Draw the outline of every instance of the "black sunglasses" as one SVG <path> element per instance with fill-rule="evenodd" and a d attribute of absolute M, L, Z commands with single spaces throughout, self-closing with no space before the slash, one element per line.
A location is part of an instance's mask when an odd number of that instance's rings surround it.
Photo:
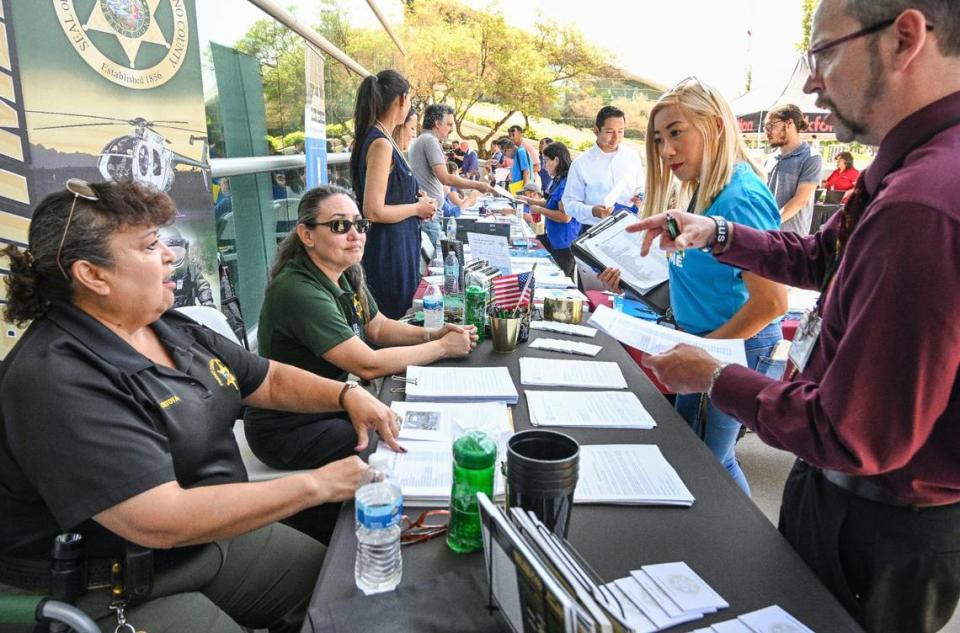
<path fill-rule="evenodd" d="M 326 226 L 335 234 L 344 234 L 349 232 L 352 227 L 359 233 L 363 234 L 369 231 L 373 222 L 367 219 L 348 220 L 340 218 L 322 222 L 311 221 L 301 223 L 310 228 L 314 228 L 321 225 Z"/>
<path fill-rule="evenodd" d="M 70 278 L 63 266 L 61 260 L 62 251 L 68 231 L 70 227 L 78 198 L 83 198 L 90 201 L 98 201 L 99 197 L 90 185 L 84 180 L 72 178 L 66 181 L 65 186 L 66 190 L 74 195 L 63 233 L 57 250 L 56 261 L 58 267 L 65 279 L 69 280 Z"/>

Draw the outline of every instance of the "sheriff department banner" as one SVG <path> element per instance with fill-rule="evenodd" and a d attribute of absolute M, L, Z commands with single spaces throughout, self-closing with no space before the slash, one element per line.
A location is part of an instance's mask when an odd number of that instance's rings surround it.
<path fill-rule="evenodd" d="M 176 305 L 220 303 L 199 45 L 193 0 L 2 0 L 0 36 L 0 242 L 25 245 L 31 211 L 46 194 L 60 189 L 69 177 L 93 181 L 134 179 L 168 192 L 178 205 L 176 224 L 163 230 L 162 237 L 178 256 Z M 20 336 L 16 328 L 4 322 L 0 356 L 4 356 Z"/>

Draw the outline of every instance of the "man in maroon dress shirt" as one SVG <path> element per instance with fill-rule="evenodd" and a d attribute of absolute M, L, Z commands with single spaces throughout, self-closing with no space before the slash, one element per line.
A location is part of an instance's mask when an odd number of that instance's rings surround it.
<path fill-rule="evenodd" d="M 913 632 L 938 630 L 950 619 L 960 595 L 960 102 L 960 13 L 954 0 L 823 0 L 815 14 L 805 91 L 818 94 L 817 104 L 829 109 L 838 140 L 880 145 L 876 160 L 860 178 L 850 201 L 818 234 L 804 237 L 775 231 L 763 232 L 708 217 L 674 212 L 682 233 L 673 241 L 666 232 L 666 214 L 654 215 L 631 228 L 645 231 L 643 253 L 658 236 L 666 249 L 709 247 L 719 260 L 782 283 L 821 290 L 821 302 L 798 330 L 790 355 L 793 366 L 779 382 L 738 365 L 724 366 L 702 350 L 682 345 L 646 361 L 665 385 L 678 393 L 707 392 L 717 407 L 735 416 L 767 443 L 799 456 L 785 487 L 779 529 L 823 581 L 868 631 Z"/>

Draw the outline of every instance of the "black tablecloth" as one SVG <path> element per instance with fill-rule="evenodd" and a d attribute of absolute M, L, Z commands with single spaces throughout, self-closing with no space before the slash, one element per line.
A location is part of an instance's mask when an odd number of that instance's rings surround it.
<path fill-rule="evenodd" d="M 606 582 L 617 579 L 646 564 L 684 561 L 730 603 L 730 608 L 675 629 L 689 631 L 776 603 L 816 631 L 834 633 L 861 630 L 706 448 L 616 341 L 599 332 L 591 342 L 604 346 L 595 360 L 618 362 L 628 384 L 659 425 L 654 430 L 562 429 L 583 444 L 656 443 L 697 500 L 691 508 L 646 506 L 574 505 L 568 539 Z M 311 614 L 302 631 L 314 631 L 311 621 L 337 607 L 336 603 L 362 595 L 354 586 L 353 570 L 356 547 L 352 503 L 344 504 L 311 604 Z M 483 553 L 459 555 L 449 550 L 442 538 L 403 548 L 403 578 L 401 588 L 462 568 L 479 569 L 483 564 Z M 519 357 L 527 356 L 561 359 L 581 358 L 558 353 L 532 349 L 523 343 L 515 354 L 496 354 L 487 340 L 467 359 L 438 363 L 442 366 L 507 366 L 520 392 Z M 516 430 L 531 428 L 526 403 L 523 395 L 512 411 Z M 438 599 L 435 609 L 438 618 L 449 618 L 451 632 L 457 629 L 458 610 Z M 389 390 L 402 385 L 386 378 L 380 397 L 386 403 L 401 397 Z M 584 341 L 586 339 L 531 330 L 531 341 L 538 336 Z M 371 600 L 362 598 L 351 603 L 358 606 Z M 479 595 L 477 604 L 486 604 L 486 595 Z"/>

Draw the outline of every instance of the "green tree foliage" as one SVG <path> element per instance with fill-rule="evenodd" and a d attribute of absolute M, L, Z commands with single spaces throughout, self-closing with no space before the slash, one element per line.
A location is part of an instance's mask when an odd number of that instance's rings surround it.
<path fill-rule="evenodd" d="M 534 33 L 529 33 L 508 24 L 501 12 L 475 11 L 453 0 L 411 0 L 406 4 L 405 37 L 408 50 L 405 73 L 411 83 L 411 91 L 417 106 L 433 102 L 447 102 L 454 108 L 456 129 L 460 137 L 476 141 L 479 147 L 484 148 L 501 132 L 500 128 L 515 114 L 549 116 L 556 110 L 559 96 L 566 82 L 608 71 L 609 55 L 586 42 L 577 29 L 546 22 L 537 25 Z M 462 127 L 471 109 L 482 101 L 496 103 L 505 113 L 502 119 L 485 126 L 484 133 L 472 133 Z"/>
<path fill-rule="evenodd" d="M 813 15 L 820 0 L 801 0 L 802 4 L 802 16 L 801 29 L 802 27 L 801 39 L 796 44 L 796 49 L 800 52 L 805 52 L 809 49 L 812 27 Z"/>
<path fill-rule="evenodd" d="M 316 31 L 372 72 L 395 67 L 409 78 L 414 104 L 421 110 L 427 103 L 444 102 L 453 106 L 458 136 L 474 140 L 484 150 L 513 116 L 549 116 L 556 113 L 564 95 L 580 91 L 578 80 L 616 74 L 610 66 L 611 54 L 591 45 L 576 28 L 546 21 L 537 24 L 532 33 L 509 25 L 500 11 L 475 11 L 454 0 L 405 0 L 405 22 L 400 31 L 408 53 L 404 59 L 383 30 L 354 28 L 335 0 L 321 0 L 322 8 Z M 238 50 L 254 56 L 261 61 L 269 134 L 280 137 L 303 128 L 305 42 L 297 35 L 271 19 L 256 22 L 235 46 Z M 354 104 L 360 78 L 337 62 L 325 57 L 324 74 L 328 130 L 343 131 L 342 139 L 351 135 Z M 463 127 L 469 113 L 480 101 L 498 104 L 505 114 L 501 120 L 478 122 L 472 115 L 470 128 Z"/>
<path fill-rule="evenodd" d="M 265 19 L 256 21 L 235 45 L 236 49 L 257 58 L 261 65 L 268 133 L 275 136 L 281 136 L 291 131 L 304 129 L 305 88 L 304 43 L 300 36 L 272 19 Z"/>

